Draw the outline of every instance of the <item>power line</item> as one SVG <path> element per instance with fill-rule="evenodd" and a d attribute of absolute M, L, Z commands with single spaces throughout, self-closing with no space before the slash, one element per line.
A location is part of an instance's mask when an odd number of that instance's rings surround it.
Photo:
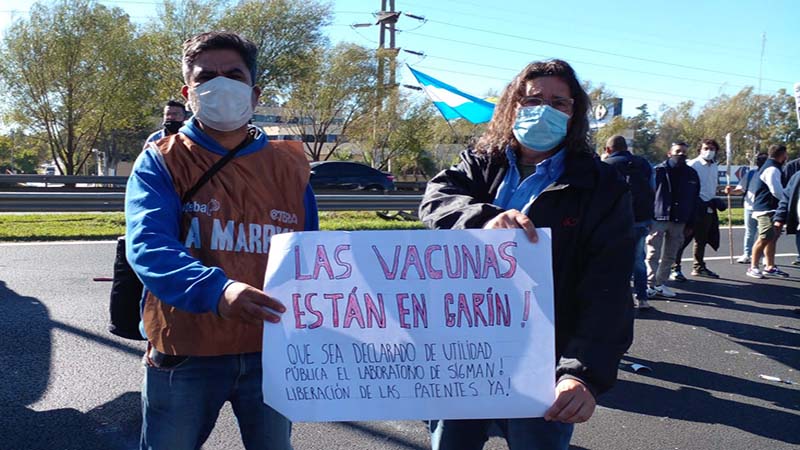
<path fill-rule="evenodd" d="M 676 76 L 653 72 L 643 71 L 616 66 L 593 63 L 570 59 L 571 63 L 575 63 L 625 71 L 630 72 L 662 77 L 675 79 L 684 81 L 688 81 L 711 84 L 717 86 L 724 84 L 714 81 L 702 80 Z M 452 59 L 444 57 L 426 54 L 426 56 L 439 59 L 449 60 L 455 62 L 462 62 L 480 66 L 495 67 L 467 61 L 465 61 Z M 549 55 L 537 54 L 528 52 L 519 52 L 526 55 L 547 58 L 551 56 Z M 734 85 L 728 84 L 728 86 L 739 88 L 745 88 L 748 86 L 738 85 Z"/>
<path fill-rule="evenodd" d="M 645 62 L 670 66 L 693 70 L 739 77 L 750 79 L 756 79 L 757 77 L 729 72 L 721 71 L 710 69 L 675 63 L 660 61 L 652 59 L 594 49 L 586 47 L 563 44 L 556 42 L 505 33 L 468 26 L 454 24 L 446 22 L 429 19 L 429 22 L 436 23 L 451 27 L 481 32 L 494 35 L 507 37 L 557 46 L 585 51 L 612 56 L 630 59 Z M 764 80 L 772 81 L 780 83 L 791 84 L 789 81 L 764 78 Z"/>
<path fill-rule="evenodd" d="M 629 72 L 674 79 L 694 82 L 705 83 L 719 86 L 726 85 L 737 88 L 746 88 L 746 85 L 736 85 L 728 83 L 722 83 L 711 81 L 652 72 L 638 70 L 626 67 L 615 66 L 570 59 L 570 62 L 599 67 Z M 464 44 L 483 48 L 528 56 L 535 56 L 545 58 L 550 58 L 554 55 L 539 54 L 526 51 L 522 51 L 466 41 L 441 37 L 415 32 L 407 32 L 411 34 L 434 39 Z M 446 59 L 448 58 L 429 55 L 427 55 L 435 58 Z M 473 62 L 468 62 L 470 64 L 481 65 Z"/>
<path fill-rule="evenodd" d="M 423 9 L 446 12 L 450 15 L 458 15 L 470 17 L 475 17 L 485 21 L 487 19 L 500 21 L 505 24 L 514 23 L 529 26 L 531 22 L 525 22 L 518 20 L 509 20 L 508 17 L 498 17 L 484 14 L 470 13 L 458 10 L 432 7 L 425 5 Z M 666 45 L 662 43 L 647 42 L 639 40 L 638 43 L 642 44 L 646 44 L 663 48 L 678 50 L 685 50 L 687 47 L 682 47 Z M 630 42 L 630 38 L 611 36 L 607 35 L 603 38 L 612 40 Z M 741 57 L 741 53 L 734 54 L 729 51 L 724 53 L 716 53 L 720 55 Z M 578 31 L 572 31 L 571 34 L 588 34 Z M 569 23 L 566 21 L 553 21 L 556 22 Z M 601 29 L 597 27 L 587 27 L 590 28 Z M 740 52 L 745 50 L 737 49 Z M 696 43 L 688 45 L 698 45 Z M 608 31 L 604 29 L 602 31 Z M 405 3 L 410 3 L 406 1 Z"/>
<path fill-rule="evenodd" d="M 608 87 L 616 89 L 624 89 L 639 92 L 651 93 L 681 98 L 685 98 L 691 100 L 709 101 L 713 99 L 706 98 L 694 97 L 671 93 L 631 87 L 617 84 L 603 83 Z M 463 75 L 467 75 L 485 78 L 494 79 L 502 81 L 509 82 L 511 78 L 501 78 L 466 72 L 443 69 L 427 66 L 424 67 L 445 72 L 449 72 Z M 466 61 L 457 61 L 471 64 L 509 71 L 516 73 L 518 70 L 501 67 L 476 64 Z"/>
<path fill-rule="evenodd" d="M 418 64 L 414 67 L 418 68 L 427 69 L 450 73 L 475 77 L 485 79 L 492 79 L 506 82 L 506 83 L 510 80 L 507 78 L 502 78 L 473 73 L 463 72 L 426 65 Z M 663 99 L 656 99 L 652 98 L 633 95 L 626 95 L 625 98 L 632 98 L 663 104 L 665 103 Z"/>
<path fill-rule="evenodd" d="M 699 45 L 702 46 L 722 49 L 731 50 L 741 53 L 749 53 L 757 51 L 757 49 L 751 48 L 745 48 L 729 46 L 713 43 L 675 39 L 674 35 L 669 37 L 670 42 L 680 42 L 695 47 Z M 560 22 L 574 27 L 577 25 L 574 17 L 567 20 L 557 17 L 547 17 L 547 22 Z M 487 8 L 484 3 L 479 3 L 451 0 L 445 0 L 458 5 L 464 5 L 482 9 Z M 593 28 L 605 32 L 609 29 L 593 26 L 595 22 L 589 22 L 583 21 L 580 28 Z M 500 8 L 492 6 L 492 11 L 506 12 L 517 15 L 521 12 L 520 11 L 506 8 Z M 662 39 L 663 36 L 650 33 L 644 33 L 638 32 L 629 34 L 639 39 L 642 35 Z M 778 57 L 795 61 L 797 57 L 793 55 L 776 54 Z M 469 15 L 469 13 L 463 13 L 453 8 L 445 11 L 454 14 L 458 14 Z M 485 15 L 471 14 L 476 17 L 489 18 Z M 509 21 L 505 16 L 499 20 L 507 23 Z M 538 18 L 542 18 L 542 15 L 537 13 Z M 530 26 L 530 21 L 525 24 Z M 426 4 L 424 8 L 430 8 Z"/>

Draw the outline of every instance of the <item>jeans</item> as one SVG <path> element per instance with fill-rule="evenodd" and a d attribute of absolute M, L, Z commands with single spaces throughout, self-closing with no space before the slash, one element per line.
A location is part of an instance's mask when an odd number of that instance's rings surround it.
<path fill-rule="evenodd" d="M 645 223 L 638 223 L 634 225 L 634 236 L 636 240 L 634 254 L 633 277 L 635 298 L 638 300 L 647 300 L 647 268 L 645 262 L 645 241 L 649 231 L 649 224 Z"/>
<path fill-rule="evenodd" d="M 575 425 L 558 422 L 548 422 L 541 418 L 523 418 L 519 419 L 488 419 L 466 420 L 434 420 L 430 422 L 432 450 L 481 450 L 489 437 L 489 429 L 493 422 L 498 425 L 505 436 L 510 450 L 567 450 Z"/>
<path fill-rule="evenodd" d="M 260 449 L 291 450 L 291 422 L 279 413 L 263 403 L 261 353 L 204 357 L 189 357 L 172 368 L 158 368 L 147 365 L 142 390 L 143 423 L 140 444 L 142 450 L 199 450 L 214 428 L 220 410 L 226 401 L 230 401 L 238 422 L 244 446 L 247 450 Z"/>
<path fill-rule="evenodd" d="M 743 255 L 750 257 L 752 254 L 752 248 L 757 235 L 757 221 L 752 216 L 752 209 L 748 208 L 744 208 L 744 218 L 745 230 L 743 246 Z"/>

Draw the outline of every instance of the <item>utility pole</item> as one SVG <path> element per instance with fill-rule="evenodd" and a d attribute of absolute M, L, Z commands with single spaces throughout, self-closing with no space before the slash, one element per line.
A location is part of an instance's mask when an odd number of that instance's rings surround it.
<path fill-rule="evenodd" d="M 762 38 L 759 71 L 758 82 L 758 86 L 756 98 L 756 102 L 759 114 L 758 115 L 758 119 L 756 123 L 756 129 L 752 161 L 755 161 L 756 155 L 758 154 L 760 147 L 760 133 L 761 123 L 764 119 L 762 108 L 761 94 L 762 90 L 762 78 L 763 64 L 766 41 L 766 33 L 762 31 Z"/>
<path fill-rule="evenodd" d="M 376 122 L 374 131 L 376 131 L 378 117 L 383 109 L 385 99 L 386 101 L 385 109 L 391 118 L 396 115 L 398 100 L 398 87 L 396 79 L 396 61 L 399 50 L 396 46 L 395 35 L 397 22 L 401 13 L 395 10 L 395 0 L 381 0 L 381 9 L 377 14 L 377 23 L 380 27 L 379 33 L 379 46 L 376 54 L 378 67 L 376 97 Z M 374 132 L 376 150 L 380 151 L 382 161 L 384 143 L 377 143 L 377 137 Z M 391 171 L 390 160 L 386 168 Z M 388 47 L 386 46 L 388 33 Z M 377 151 L 374 156 L 378 156 Z"/>

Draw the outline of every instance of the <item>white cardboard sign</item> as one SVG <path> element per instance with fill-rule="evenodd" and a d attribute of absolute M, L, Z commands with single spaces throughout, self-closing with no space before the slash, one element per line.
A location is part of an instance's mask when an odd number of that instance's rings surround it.
<path fill-rule="evenodd" d="M 265 402 L 293 421 L 340 421 L 541 417 L 554 400 L 554 320 L 550 229 L 540 229 L 538 244 L 531 244 L 521 230 L 434 230 L 335 232 L 300 232 L 272 236 L 264 291 L 288 307 L 279 324 L 264 323 L 263 388 Z"/>

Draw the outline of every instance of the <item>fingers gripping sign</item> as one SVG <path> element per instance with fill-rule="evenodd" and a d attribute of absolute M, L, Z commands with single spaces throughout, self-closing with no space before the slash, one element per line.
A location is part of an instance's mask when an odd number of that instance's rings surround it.
<path fill-rule="evenodd" d="M 490 220 L 484 225 L 483 229 L 505 229 L 520 228 L 524 230 L 529 240 L 533 243 L 538 243 L 538 236 L 534 225 L 528 216 L 515 209 L 511 209 L 502 213 Z"/>
<path fill-rule="evenodd" d="M 224 318 L 235 319 L 255 324 L 259 324 L 265 321 L 276 323 L 280 321 L 280 314 L 284 313 L 286 309 L 284 305 L 278 301 L 266 295 L 263 291 L 241 282 L 234 282 L 228 286 L 220 297 L 218 308 L 219 314 Z"/>
<path fill-rule="evenodd" d="M 557 421 L 565 423 L 581 423 L 587 421 L 592 415 L 596 406 L 596 402 L 594 396 L 583 383 L 573 379 L 563 379 L 556 386 L 556 400 L 544 416 L 545 420 L 552 421 Z"/>

